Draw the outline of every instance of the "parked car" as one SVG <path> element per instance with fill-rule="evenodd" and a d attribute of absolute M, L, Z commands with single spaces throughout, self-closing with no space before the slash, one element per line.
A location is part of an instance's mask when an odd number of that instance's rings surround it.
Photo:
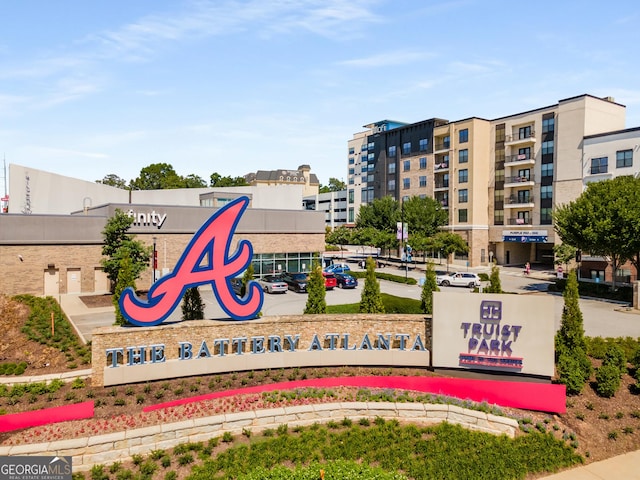
<path fill-rule="evenodd" d="M 283 280 L 281 276 L 275 275 L 268 275 L 258 279 L 258 282 L 266 293 L 286 293 L 288 289 L 288 284 Z"/>
<path fill-rule="evenodd" d="M 437 276 L 436 280 L 439 286 L 462 286 L 472 288 L 481 286 L 481 282 L 479 277 L 476 273 L 464 272 L 459 272 L 457 273 L 451 273 L 443 275 Z"/>
<path fill-rule="evenodd" d="M 335 275 L 338 288 L 355 288 L 358 284 L 357 279 L 350 275 L 346 273 L 337 273 L 333 275 Z"/>
<path fill-rule="evenodd" d="M 329 266 L 324 269 L 324 272 L 336 274 L 334 273 L 347 273 L 351 270 L 349 266 L 350 265 L 348 265 L 344 263 L 337 263 Z"/>
<path fill-rule="evenodd" d="M 242 278 L 238 277 L 237 278 L 233 278 L 230 282 L 231 282 L 232 288 L 235 294 L 239 296 L 242 296 L 242 291 L 243 283 Z"/>
<path fill-rule="evenodd" d="M 333 273 L 323 272 L 323 274 L 325 282 L 325 287 L 327 290 L 331 290 L 336 287 L 337 283 L 337 279 Z"/>
<path fill-rule="evenodd" d="M 308 274 L 301 272 L 291 273 L 287 272 L 282 276 L 282 280 L 288 285 L 288 289 L 299 293 L 307 292 Z"/>

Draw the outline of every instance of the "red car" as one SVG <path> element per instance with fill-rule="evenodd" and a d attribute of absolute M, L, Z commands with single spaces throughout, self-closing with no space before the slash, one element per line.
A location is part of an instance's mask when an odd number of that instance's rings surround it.
<path fill-rule="evenodd" d="M 337 285 L 337 280 L 334 274 L 332 273 L 323 272 L 323 274 L 325 281 L 325 287 L 327 290 L 331 290 L 335 288 Z"/>

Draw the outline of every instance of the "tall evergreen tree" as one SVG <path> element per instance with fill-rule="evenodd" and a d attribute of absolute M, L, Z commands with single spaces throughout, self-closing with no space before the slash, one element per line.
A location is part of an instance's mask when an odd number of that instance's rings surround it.
<path fill-rule="evenodd" d="M 483 293 L 504 293 L 501 287 L 501 282 L 500 277 L 499 270 L 498 266 L 494 263 L 492 267 L 490 276 L 489 281 L 490 279 L 490 284 L 484 288 Z"/>
<path fill-rule="evenodd" d="M 583 317 L 579 305 L 578 285 L 576 273 L 573 269 L 569 273 L 564 293 L 564 304 L 560 328 L 557 332 L 555 338 L 555 351 L 557 366 L 557 373 L 559 382 L 565 384 L 569 394 L 579 394 L 592 374 L 592 366 L 586 351 L 586 344 L 584 336 Z"/>
<path fill-rule="evenodd" d="M 309 275 L 309 279 L 307 285 L 308 296 L 304 312 L 304 314 L 321 314 L 326 313 L 326 307 L 327 307 L 325 298 L 326 294 L 325 282 L 321 266 L 315 261 L 313 267 Z"/>
<path fill-rule="evenodd" d="M 242 282 L 241 295 L 243 298 L 247 291 L 247 287 L 250 281 L 254 280 L 254 275 L 255 271 L 252 263 L 251 262 L 243 274 L 242 278 Z"/>
<path fill-rule="evenodd" d="M 385 313 L 384 305 L 382 301 L 379 282 L 375 274 L 375 262 L 372 257 L 368 257 L 366 261 L 366 271 L 365 284 L 361 296 L 359 307 L 359 313 Z"/>
<path fill-rule="evenodd" d="M 120 310 L 119 301 L 123 291 L 129 287 L 132 287 L 135 292 L 136 289 L 134 273 L 130 256 L 125 254 L 120 258 L 118 279 L 117 281 L 112 299 L 115 310 L 115 325 L 124 325 L 128 323 Z"/>
<path fill-rule="evenodd" d="M 183 297 L 182 310 L 182 320 L 189 320 L 204 319 L 204 308 L 205 306 L 197 287 L 192 287 L 187 289 Z"/>
<path fill-rule="evenodd" d="M 421 311 L 426 314 L 433 314 L 433 292 L 441 291 L 440 290 L 437 284 L 436 275 L 432 262 L 428 262 L 425 277 L 425 281 L 422 288 L 421 295 Z"/>

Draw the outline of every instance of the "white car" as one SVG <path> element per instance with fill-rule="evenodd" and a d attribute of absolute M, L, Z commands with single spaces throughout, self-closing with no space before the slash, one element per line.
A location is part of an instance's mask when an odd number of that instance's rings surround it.
<path fill-rule="evenodd" d="M 437 284 L 441 286 L 462 286 L 471 288 L 478 287 L 482 284 L 479 277 L 476 273 L 464 272 L 459 272 L 457 273 L 450 273 L 442 275 L 438 275 L 436 278 Z"/>
<path fill-rule="evenodd" d="M 280 276 L 269 275 L 258 279 L 258 282 L 266 293 L 271 293 L 269 294 L 278 293 L 286 293 L 288 290 L 288 284 L 282 280 Z"/>

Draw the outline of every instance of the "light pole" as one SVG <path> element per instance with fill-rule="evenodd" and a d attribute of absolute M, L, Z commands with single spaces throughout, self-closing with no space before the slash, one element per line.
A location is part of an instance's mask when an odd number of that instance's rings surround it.
<path fill-rule="evenodd" d="M 152 274 L 153 282 L 151 283 L 155 283 L 156 279 L 157 258 L 157 254 L 156 245 L 157 238 L 158 237 L 154 236 L 152 237 L 153 241 L 153 253 L 152 262 L 153 276 Z"/>

